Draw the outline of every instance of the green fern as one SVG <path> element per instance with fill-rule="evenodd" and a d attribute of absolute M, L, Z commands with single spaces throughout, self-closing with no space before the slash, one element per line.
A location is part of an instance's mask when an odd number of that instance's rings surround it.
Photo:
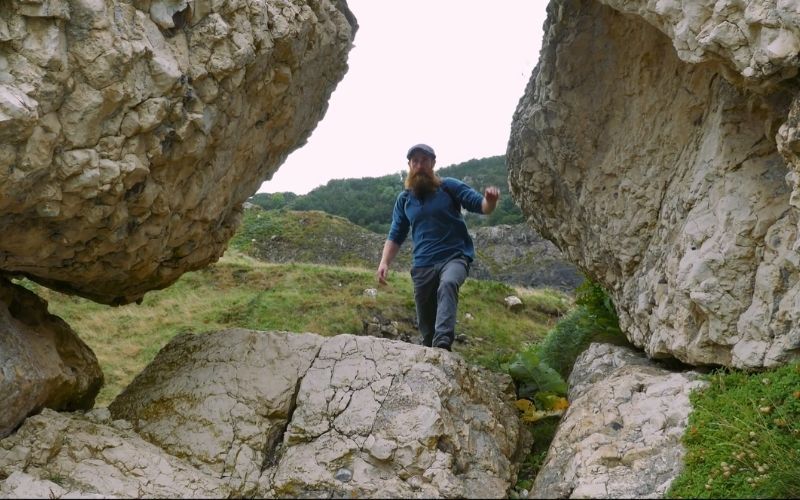
<path fill-rule="evenodd" d="M 508 371 L 514 381 L 517 388 L 518 398 L 536 401 L 536 395 L 540 392 L 566 396 L 568 388 L 566 382 L 556 371 L 541 360 L 536 346 L 529 346 L 528 348 L 518 353 L 509 366 Z"/>

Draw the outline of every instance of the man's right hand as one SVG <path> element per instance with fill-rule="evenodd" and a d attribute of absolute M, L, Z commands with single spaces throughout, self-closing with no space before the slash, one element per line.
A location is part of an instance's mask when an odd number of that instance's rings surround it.
<path fill-rule="evenodd" d="M 381 263 L 378 268 L 376 275 L 378 282 L 383 285 L 387 284 L 386 278 L 387 280 L 389 269 L 387 264 Z"/>
<path fill-rule="evenodd" d="M 380 262 L 376 275 L 377 279 L 380 284 L 386 285 L 389 271 L 389 266 L 399 252 L 400 245 L 391 240 L 387 239 L 384 245 Z"/>

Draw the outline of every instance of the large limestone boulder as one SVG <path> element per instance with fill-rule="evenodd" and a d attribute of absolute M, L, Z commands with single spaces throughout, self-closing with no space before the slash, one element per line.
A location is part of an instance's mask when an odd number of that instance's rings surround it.
<path fill-rule="evenodd" d="M 2 407 L 0 414 L 0 438 L 8 435 L 28 416 L 44 408 L 50 408 L 67 411 L 92 408 L 95 398 L 103 383 L 103 376 L 95 355 L 65 322 L 47 312 L 47 303 L 28 290 L 0 277 L 0 400 Z"/>
<path fill-rule="evenodd" d="M 661 498 L 681 469 L 685 451 L 680 441 L 685 431 L 691 407 L 688 394 L 707 385 L 693 372 L 671 372 L 658 366 L 641 354 L 624 347 L 601 344 L 592 344 L 577 360 L 570 376 L 569 408 L 563 417 L 541 469 L 530 492 L 530 498 Z"/>
<path fill-rule="evenodd" d="M 468 366 L 458 354 L 384 339 L 343 335 L 328 339 L 310 334 L 267 333 L 239 329 L 195 336 L 189 334 L 176 337 L 110 406 L 114 418 L 130 421 L 143 438 L 211 475 L 224 480 L 236 496 L 279 497 L 353 496 L 362 497 L 456 497 L 503 498 L 515 482 L 517 462 L 524 447 L 511 381 L 506 376 L 498 380 L 479 369 Z"/>
<path fill-rule="evenodd" d="M 797 113 L 788 114 L 797 93 L 793 78 L 798 67 L 798 14 L 790 2 L 640 1 L 553 0 L 549 6 L 541 58 L 515 114 L 508 149 L 512 194 L 534 225 L 587 274 L 609 289 L 618 309 L 621 325 L 631 341 L 652 357 L 674 357 L 692 364 L 719 364 L 747 368 L 777 365 L 797 356 L 800 345 L 800 254 L 798 250 L 798 150 Z"/>
<path fill-rule="evenodd" d="M 280 165 L 290 152 L 304 143 L 325 112 L 329 96 L 346 71 L 346 60 L 357 26 L 344 0 L 286 2 L 282 0 L 7 0 L 0 11 L 0 233 L 0 273 L 23 274 L 40 283 L 106 303 L 122 304 L 139 299 L 146 291 L 167 286 L 186 271 L 200 268 L 220 257 L 240 218 L 242 204 Z"/>

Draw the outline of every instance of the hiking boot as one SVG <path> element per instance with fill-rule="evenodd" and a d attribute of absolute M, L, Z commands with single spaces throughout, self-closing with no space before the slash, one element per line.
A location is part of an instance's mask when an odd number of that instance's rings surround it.
<path fill-rule="evenodd" d="M 445 342 L 438 342 L 433 347 L 438 348 L 445 349 L 443 350 L 451 351 L 451 345 Z"/>

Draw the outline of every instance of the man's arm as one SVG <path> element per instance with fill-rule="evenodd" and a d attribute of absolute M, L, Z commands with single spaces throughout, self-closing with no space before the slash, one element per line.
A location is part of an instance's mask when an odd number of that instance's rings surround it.
<path fill-rule="evenodd" d="M 379 284 L 387 284 L 386 279 L 388 276 L 389 267 L 400 250 L 400 245 L 394 241 L 387 239 L 384 246 L 380 263 L 376 274 Z"/>
<path fill-rule="evenodd" d="M 498 201 L 500 196 L 500 192 L 498 188 L 492 186 L 485 189 L 484 196 L 481 207 L 482 213 L 487 215 L 492 213 L 496 207 Z"/>

